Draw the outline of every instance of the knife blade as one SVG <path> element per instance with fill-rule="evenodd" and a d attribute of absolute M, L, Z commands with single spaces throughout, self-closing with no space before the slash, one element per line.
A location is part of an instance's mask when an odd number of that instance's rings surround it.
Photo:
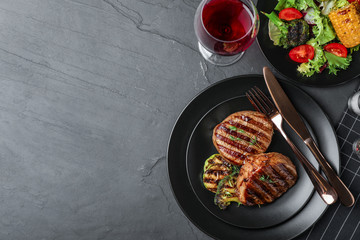
<path fill-rule="evenodd" d="M 305 124 L 293 105 L 290 100 L 287 96 L 277 80 L 271 71 L 268 67 L 264 67 L 263 72 L 264 78 L 268 89 L 274 102 L 280 113 L 286 121 L 297 134 L 303 141 L 307 146 L 313 154 L 320 165 L 330 183 L 334 188 L 337 192 L 341 203 L 344 205 L 349 207 L 353 205 L 355 201 L 353 196 L 350 191 L 337 175 L 320 151 L 318 147 L 313 139 L 310 134 Z"/>

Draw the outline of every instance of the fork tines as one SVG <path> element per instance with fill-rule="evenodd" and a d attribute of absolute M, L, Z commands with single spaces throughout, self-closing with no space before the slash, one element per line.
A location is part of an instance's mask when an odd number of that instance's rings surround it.
<path fill-rule="evenodd" d="M 269 98 L 256 86 L 250 90 L 246 92 L 246 95 L 248 99 L 255 109 L 258 111 L 268 115 L 269 114 L 277 110 L 276 109 L 276 108 Z"/>

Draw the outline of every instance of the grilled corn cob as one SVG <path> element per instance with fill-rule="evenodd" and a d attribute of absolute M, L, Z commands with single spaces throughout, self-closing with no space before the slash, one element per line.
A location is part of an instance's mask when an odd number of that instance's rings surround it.
<path fill-rule="evenodd" d="M 339 39 L 345 47 L 350 48 L 356 46 L 360 44 L 360 6 L 356 1 L 343 8 L 330 12 L 329 17 Z"/>

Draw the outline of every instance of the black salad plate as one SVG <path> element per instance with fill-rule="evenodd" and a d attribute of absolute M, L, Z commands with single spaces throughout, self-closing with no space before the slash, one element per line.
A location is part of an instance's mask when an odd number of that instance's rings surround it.
<path fill-rule="evenodd" d="M 289 156 L 297 167 L 299 179 L 295 186 L 274 202 L 260 207 L 252 207 L 238 206 L 234 203 L 227 209 L 221 212 L 213 203 L 213 194 L 204 189 L 201 184 L 201 167 L 206 158 L 217 151 L 207 142 L 211 140 L 211 132 L 214 125 L 225 118 L 228 114 L 238 111 L 252 108 L 243 97 L 246 91 L 252 87 L 257 86 L 268 94 L 262 75 L 246 75 L 223 80 L 207 88 L 194 98 L 184 109 L 177 120 L 170 137 L 167 156 L 168 162 L 168 173 L 173 193 L 179 205 L 184 213 L 197 227 L 210 236 L 216 239 L 240 238 L 244 240 L 251 239 L 291 239 L 300 234 L 316 222 L 326 210 L 327 206 L 316 193 L 311 194 L 313 187 L 309 184 L 302 168 L 281 138 L 275 133 L 272 143 L 268 151 L 276 151 L 281 152 Z M 289 83 L 282 81 L 282 86 L 297 109 L 312 130 L 322 152 L 334 168 L 339 172 L 340 163 L 339 150 L 335 133 L 327 117 L 315 101 L 300 89 Z M 300 141 L 293 136 L 289 127 L 285 126 L 287 132 L 300 148 Z M 310 158 L 306 149 L 302 148 L 303 152 Z M 303 193 L 303 197 L 299 192 Z"/>
<path fill-rule="evenodd" d="M 310 77 L 302 76 L 297 70 L 298 63 L 293 62 L 288 55 L 290 49 L 286 49 L 274 45 L 268 34 L 268 18 L 263 14 L 261 12 L 271 13 L 278 2 L 278 0 L 259 0 L 257 4 L 257 8 L 259 12 L 260 20 L 260 29 L 257 37 L 257 41 L 264 55 L 267 59 L 278 72 L 283 75 L 284 79 L 291 82 L 314 87 L 323 87 L 339 85 L 360 76 L 360 55 L 360 51 L 355 52 L 351 55 L 353 59 L 349 67 L 345 70 L 338 71 L 337 75 L 330 74 L 326 68 L 322 73 L 316 73 Z"/>

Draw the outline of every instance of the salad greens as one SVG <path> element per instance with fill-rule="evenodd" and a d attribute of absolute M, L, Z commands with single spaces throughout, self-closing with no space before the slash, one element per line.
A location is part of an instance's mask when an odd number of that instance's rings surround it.
<path fill-rule="evenodd" d="M 316 39 L 311 39 L 306 43 L 314 47 L 315 51 L 315 55 L 314 59 L 308 61 L 308 62 L 300 64 L 297 69 L 297 70 L 305 76 L 309 77 L 316 73 L 320 73 L 325 63 L 326 65 L 326 58 L 324 54 L 325 51 L 323 51 L 322 46 L 321 48 L 315 40 Z"/>
<path fill-rule="evenodd" d="M 332 73 L 336 74 L 340 69 L 345 69 L 349 66 L 353 56 L 349 55 L 345 58 L 337 56 L 328 52 L 324 51 L 326 59 L 327 59 L 328 63 L 329 72 Z"/>
<path fill-rule="evenodd" d="M 327 15 L 332 11 L 345 6 L 349 4 L 347 0 L 318 0 L 316 3 L 316 0 L 278 0 L 278 3 L 275 7 L 273 12 L 269 13 L 264 13 L 269 19 L 269 35 L 274 44 L 275 45 L 287 48 L 294 46 L 289 43 L 289 36 L 288 32 L 291 21 L 288 21 L 280 19 L 275 11 L 280 11 L 287 8 L 294 8 L 302 12 L 305 20 L 311 27 L 312 33 L 311 38 L 305 43 L 314 47 L 315 55 L 313 59 L 299 65 L 297 69 L 302 75 L 309 77 L 316 73 L 320 73 L 324 68 L 328 68 L 330 74 L 336 74 L 341 69 L 346 69 L 349 65 L 352 59 L 351 53 L 359 50 L 360 45 L 352 48 L 348 50 L 348 56 L 343 58 L 323 50 L 323 47 L 327 44 L 333 42 L 338 42 L 337 36 Z"/>
<path fill-rule="evenodd" d="M 274 12 L 269 13 L 271 14 L 263 13 L 270 19 L 269 24 L 269 35 L 270 39 L 274 42 L 274 46 L 275 45 L 283 46 L 285 48 L 289 48 L 287 39 L 288 29 L 286 23 L 279 19 L 278 15 Z"/>

